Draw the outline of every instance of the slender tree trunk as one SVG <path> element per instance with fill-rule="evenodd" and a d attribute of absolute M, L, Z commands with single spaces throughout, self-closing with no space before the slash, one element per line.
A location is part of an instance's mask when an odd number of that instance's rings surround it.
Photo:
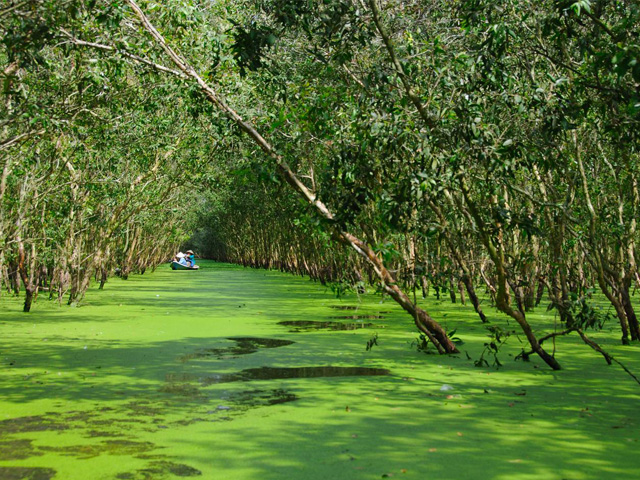
<path fill-rule="evenodd" d="M 455 292 L 456 290 L 453 278 L 450 275 L 449 282 L 449 294 L 451 302 L 451 303 L 455 304 L 457 300 L 456 298 L 456 294 Z"/>
<path fill-rule="evenodd" d="M 640 340 L 640 326 L 632 302 L 629 291 L 630 291 L 632 276 L 627 274 L 623 280 L 620 292 L 622 306 L 625 312 L 632 340 Z"/>
<path fill-rule="evenodd" d="M 33 281 L 33 269 L 29 269 L 30 271 L 28 271 L 26 255 L 24 245 L 22 239 L 19 234 L 17 241 L 18 241 L 18 271 L 25 290 L 25 300 L 23 310 L 25 312 L 29 312 L 31 308 L 36 287 Z M 33 259 L 29 263 L 33 265 Z"/>
<path fill-rule="evenodd" d="M 488 321 L 480 306 L 480 302 L 478 298 L 473 285 L 471 272 L 467 263 L 460 252 L 460 250 L 455 243 L 448 232 L 448 223 L 440 207 L 432 200 L 428 200 L 429 205 L 438 218 L 442 226 L 445 240 L 454 259 L 459 268 L 462 270 L 461 281 L 465 286 L 470 299 L 482 322 L 487 323 Z M 455 203 L 449 194 L 448 197 L 450 201 L 454 206 Z M 461 290 L 462 303 L 464 304 L 464 298 Z"/>
<path fill-rule="evenodd" d="M 544 362 L 554 370 L 561 369 L 560 365 L 554 357 L 545 351 L 538 341 L 526 319 L 524 312 L 512 308 L 509 301 L 507 275 L 505 268 L 503 256 L 503 252 L 499 244 L 497 249 L 492 240 L 487 233 L 485 224 L 477 209 L 475 204 L 470 197 L 470 193 L 465 179 L 461 177 L 461 189 L 466 203 L 469 208 L 469 213 L 475 222 L 480 234 L 481 239 L 495 265 L 498 279 L 497 285 L 496 304 L 499 310 L 516 320 L 525 335 L 531 346 L 532 350 L 540 356 Z"/>
<path fill-rule="evenodd" d="M 108 278 L 107 269 L 104 267 L 103 266 L 100 270 L 101 274 L 100 281 L 99 289 L 102 290 L 103 290 Z"/>
<path fill-rule="evenodd" d="M 536 295 L 535 304 L 536 308 L 541 302 L 544 294 L 545 286 L 543 280 L 539 278 L 538 281 L 537 291 Z"/>
<path fill-rule="evenodd" d="M 486 316 L 481 308 L 479 299 L 476 293 L 472 282 L 470 277 L 466 274 L 461 277 L 461 280 L 465 286 L 471 302 L 474 307 L 474 309 L 481 319 L 482 323 L 488 323 Z"/>

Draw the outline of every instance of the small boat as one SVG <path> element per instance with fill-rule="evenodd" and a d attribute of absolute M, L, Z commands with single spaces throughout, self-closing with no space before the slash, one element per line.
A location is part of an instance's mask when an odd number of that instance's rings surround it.
<path fill-rule="evenodd" d="M 194 265 L 196 266 L 191 267 L 184 265 L 181 264 L 175 261 L 171 261 L 171 269 L 174 270 L 197 270 L 199 269 L 199 265 Z"/>

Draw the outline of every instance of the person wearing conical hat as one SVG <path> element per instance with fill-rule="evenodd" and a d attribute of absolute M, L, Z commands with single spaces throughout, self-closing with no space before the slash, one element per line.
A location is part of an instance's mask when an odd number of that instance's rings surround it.
<path fill-rule="evenodd" d="M 195 267 L 196 264 L 195 259 L 194 252 L 191 250 L 187 250 L 185 253 L 187 264 L 187 266 L 191 267 Z"/>

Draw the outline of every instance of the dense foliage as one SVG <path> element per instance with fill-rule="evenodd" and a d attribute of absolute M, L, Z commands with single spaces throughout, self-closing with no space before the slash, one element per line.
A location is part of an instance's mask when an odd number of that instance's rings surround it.
<path fill-rule="evenodd" d="M 531 348 L 553 368 L 561 368 L 539 339 L 575 331 L 610 362 L 611 358 L 584 334 L 606 321 L 590 301 L 593 291 L 603 292 L 619 323 L 623 342 L 640 339 L 640 329 L 631 298 L 640 280 L 637 269 L 638 157 L 640 114 L 640 6 L 628 1 L 426 1 L 326 0 L 322 2 L 281 0 L 133 2 L 28 0 L 7 2 L 0 11 L 3 39 L 0 60 L 3 71 L 0 263 L 5 287 L 17 292 L 20 279 L 30 294 L 44 288 L 75 301 L 96 274 L 104 280 L 115 267 L 126 273 L 156 265 L 193 232 L 190 245 L 216 259 L 307 274 L 341 291 L 377 285 L 411 314 L 418 329 L 440 353 L 456 351 L 440 324 L 415 304 L 416 290 L 470 299 L 483 322 L 488 322 L 475 289 L 485 290 L 499 310 L 518 322 Z M 526 315 L 543 300 L 557 311 L 565 330 L 545 335 L 530 324 Z"/>

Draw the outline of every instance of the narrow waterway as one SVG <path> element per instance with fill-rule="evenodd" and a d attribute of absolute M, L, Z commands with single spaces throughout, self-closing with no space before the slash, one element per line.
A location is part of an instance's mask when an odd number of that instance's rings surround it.
<path fill-rule="evenodd" d="M 82 307 L 68 308 L 40 298 L 30 315 L 20 313 L 20 302 L 4 295 L 0 317 L 0 479 L 155 479 L 189 477 L 212 479 L 367 479 L 393 477 L 419 479 L 601 479 L 619 475 L 631 478 L 640 471 L 636 454 L 640 435 L 637 418 L 638 388 L 621 370 L 607 366 L 588 350 L 568 338 L 563 345 L 565 371 L 549 372 L 541 362 L 515 363 L 512 358 L 521 348 L 516 338 L 503 350 L 503 369 L 473 367 L 481 351 L 487 336 L 471 308 L 434 301 L 429 307 L 465 340 L 460 357 L 444 357 L 417 352 L 412 322 L 395 305 L 373 294 L 335 299 L 330 290 L 302 278 L 204 261 L 200 272 L 172 271 L 166 268 L 127 280 L 112 279 L 103 290 L 90 290 Z M 600 340 L 633 367 L 640 367 L 638 360 L 605 333 Z M 367 348 L 377 334 L 377 344 Z"/>

